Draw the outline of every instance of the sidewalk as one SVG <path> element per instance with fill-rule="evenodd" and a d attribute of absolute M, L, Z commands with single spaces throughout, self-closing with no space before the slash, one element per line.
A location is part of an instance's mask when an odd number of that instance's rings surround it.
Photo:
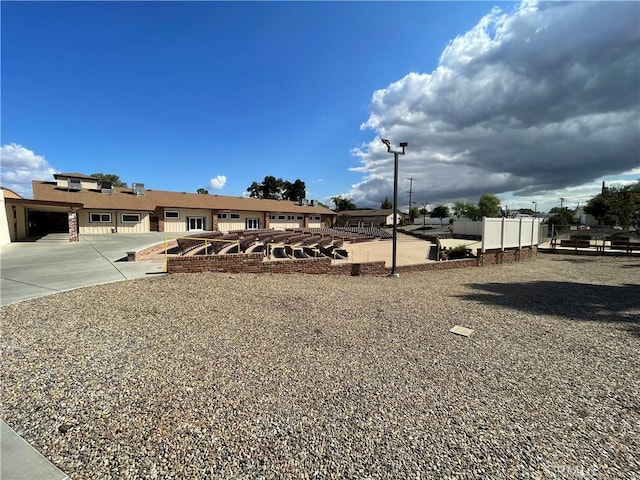
<path fill-rule="evenodd" d="M 48 236 L 33 242 L 17 242 L 3 246 L 0 250 L 0 305 L 6 305 L 24 300 L 87 286 L 144 277 L 154 274 L 164 274 L 164 264 L 148 260 L 127 263 L 126 251 L 138 250 L 164 241 L 165 233 L 152 232 L 143 234 L 113 235 L 82 235 L 79 242 L 68 242 L 64 237 Z"/>
<path fill-rule="evenodd" d="M 93 285 L 145 277 L 154 274 L 164 274 L 164 264 L 148 260 L 133 262 L 126 262 L 126 252 L 138 250 L 163 242 L 166 233 L 154 233 L 122 235 L 83 235 L 78 243 L 68 242 L 68 235 L 49 235 L 32 242 L 17 242 L 3 246 L 0 250 L 0 305 L 7 305 L 29 299 Z M 70 478 L 52 464 L 8 426 L 3 420 L 1 424 L 0 463 L 0 478 L 8 480 L 64 480 Z"/>
<path fill-rule="evenodd" d="M 4 480 L 69 480 L 69 477 L 51 463 L 41 454 L 32 447 L 4 422 L 0 420 L 0 478 Z"/>

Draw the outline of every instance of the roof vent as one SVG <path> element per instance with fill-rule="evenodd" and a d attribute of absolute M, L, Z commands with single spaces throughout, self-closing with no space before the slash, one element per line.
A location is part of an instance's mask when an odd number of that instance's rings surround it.
<path fill-rule="evenodd" d="M 101 192 L 105 194 L 109 194 L 110 195 L 114 193 L 113 186 L 112 182 L 108 181 L 101 181 Z"/>
<path fill-rule="evenodd" d="M 299 198 L 299 206 L 304 206 L 308 204 L 307 200 L 304 198 Z"/>
<path fill-rule="evenodd" d="M 311 207 L 316 207 L 317 205 L 317 200 L 311 200 L 310 199 L 309 204 Z"/>
<path fill-rule="evenodd" d="M 144 183 L 133 183 L 132 186 L 132 192 L 137 196 L 145 195 L 145 188 Z"/>
<path fill-rule="evenodd" d="M 70 178 L 68 179 L 67 180 L 67 190 L 70 191 L 81 191 L 82 189 L 82 184 L 80 179 L 76 179 Z"/>

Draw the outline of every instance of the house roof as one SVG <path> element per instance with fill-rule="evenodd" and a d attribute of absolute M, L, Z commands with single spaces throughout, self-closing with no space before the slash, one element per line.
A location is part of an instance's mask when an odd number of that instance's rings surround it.
<path fill-rule="evenodd" d="M 380 209 L 374 210 L 363 209 L 359 210 L 351 210 L 339 211 L 337 215 L 344 215 L 352 217 L 385 217 L 390 215 L 393 213 L 393 209 Z M 403 213 L 397 212 L 401 215 Z"/>
<path fill-rule="evenodd" d="M 119 187 L 114 187 L 112 194 L 103 193 L 99 190 L 89 189 L 73 192 L 52 182 L 33 180 L 32 185 L 35 199 L 40 200 L 81 203 L 83 208 L 90 209 L 153 211 L 158 207 L 171 208 L 208 209 L 239 211 L 260 211 L 278 213 L 300 213 L 330 215 L 336 215 L 333 211 L 325 207 L 319 206 L 303 206 L 291 201 L 249 198 L 180 192 L 146 189 L 145 195 L 135 195 L 131 188 Z"/>
<path fill-rule="evenodd" d="M 23 198 L 23 197 L 14 191 L 5 187 L 0 187 L 3 190 L 4 194 L 3 194 L 5 199 L 10 199 L 8 198 L 15 199 L 19 199 Z"/>
<path fill-rule="evenodd" d="M 84 174 L 78 173 L 56 173 L 53 175 L 55 179 L 61 178 L 65 179 L 67 178 L 71 178 L 85 180 L 92 180 L 96 181 L 100 180 L 96 177 L 90 176 Z"/>
<path fill-rule="evenodd" d="M 10 205 L 21 205 L 27 207 L 32 210 L 61 211 L 67 211 L 70 209 L 78 209 L 83 207 L 81 203 L 58 201 L 36 200 L 21 198 L 14 198 L 10 197 L 5 199 L 5 202 Z"/>

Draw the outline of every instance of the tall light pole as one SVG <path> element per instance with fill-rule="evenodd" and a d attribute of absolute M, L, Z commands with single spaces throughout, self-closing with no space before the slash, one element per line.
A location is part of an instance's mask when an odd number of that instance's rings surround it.
<path fill-rule="evenodd" d="M 422 202 L 423 210 L 423 235 L 424 235 L 426 227 L 426 218 L 428 202 Z"/>
<path fill-rule="evenodd" d="M 392 150 L 390 141 L 385 139 L 380 139 L 387 147 L 388 152 L 394 154 L 394 184 L 393 207 L 393 224 L 392 247 L 392 269 L 389 275 L 391 277 L 398 277 L 399 275 L 397 271 L 397 207 L 398 185 L 398 155 L 405 155 L 405 149 L 409 144 L 406 142 L 400 142 L 399 147 L 403 150 Z"/>
<path fill-rule="evenodd" d="M 532 201 L 532 202 L 534 205 L 534 217 L 537 217 L 537 201 Z"/>

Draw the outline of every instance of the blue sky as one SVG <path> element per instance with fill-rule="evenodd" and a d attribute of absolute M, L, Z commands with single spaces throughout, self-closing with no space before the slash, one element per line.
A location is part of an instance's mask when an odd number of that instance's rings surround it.
<path fill-rule="evenodd" d="M 538 201 L 540 211 L 558 204 L 560 196 L 582 203 L 597 191 L 601 180 L 630 182 L 640 177 L 639 107 L 638 59 L 640 14 L 635 3 L 545 9 L 530 3 L 448 2 L 178 2 L 2 2 L 2 184 L 30 196 L 30 179 L 50 179 L 53 172 L 116 173 L 127 183 L 144 182 L 149 188 L 193 192 L 202 186 L 212 193 L 240 196 L 251 183 L 268 175 L 306 182 L 308 197 L 330 202 L 331 195 L 351 196 L 359 206 L 375 207 L 392 192 L 393 161 L 378 139 L 387 135 L 392 142 L 409 141 L 406 157 L 401 157 L 400 176 L 401 204 L 408 204 L 409 178 L 413 178 L 413 202 L 446 203 L 459 199 L 476 200 L 481 193 L 494 193 L 516 208 Z M 627 96 L 611 94 L 598 85 L 616 77 Z M 606 149 L 596 137 L 605 131 L 612 142 Z M 622 51 L 616 58 L 604 60 L 614 48 Z M 579 33 L 593 21 L 590 37 Z M 570 133 L 583 130 L 579 142 Z"/>

